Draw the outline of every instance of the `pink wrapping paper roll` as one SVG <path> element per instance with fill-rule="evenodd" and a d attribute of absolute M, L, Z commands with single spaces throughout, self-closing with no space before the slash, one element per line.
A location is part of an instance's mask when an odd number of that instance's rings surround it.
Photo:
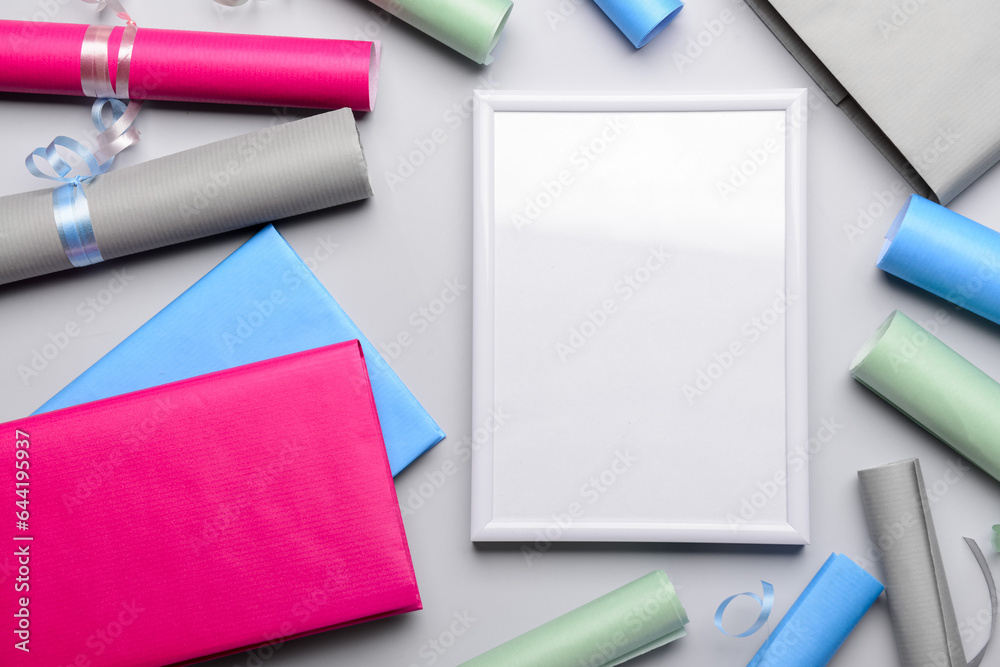
<path fill-rule="evenodd" d="M 333 109 L 348 107 L 359 112 L 373 110 L 378 82 L 379 44 L 371 42 L 164 30 L 139 27 L 135 40 L 129 78 L 131 99 L 240 104 Z M 0 89 L 5 92 L 84 95 L 81 80 L 81 52 L 87 25 L 0 20 Z M 118 49 L 124 27 L 116 27 L 109 45 L 109 60 L 114 78 Z"/>

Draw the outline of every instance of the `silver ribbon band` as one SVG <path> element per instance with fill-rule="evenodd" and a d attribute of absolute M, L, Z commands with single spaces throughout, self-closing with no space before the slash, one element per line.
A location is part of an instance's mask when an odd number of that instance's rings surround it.
<path fill-rule="evenodd" d="M 85 34 L 81 49 L 81 85 L 84 95 L 89 97 L 129 99 L 129 77 L 133 49 L 138 27 L 118 0 L 83 0 L 102 8 L 108 4 L 117 11 L 117 16 L 127 22 L 123 32 L 116 59 L 116 73 L 113 81 L 111 75 L 109 51 L 115 28 L 111 26 L 93 25 L 89 26 Z"/>

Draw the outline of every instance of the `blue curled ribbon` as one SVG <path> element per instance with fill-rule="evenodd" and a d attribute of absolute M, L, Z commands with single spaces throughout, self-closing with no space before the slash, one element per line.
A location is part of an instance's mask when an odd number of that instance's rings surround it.
<path fill-rule="evenodd" d="M 64 183 L 53 190 L 53 204 L 54 216 L 61 243 L 69 261 L 77 268 L 104 261 L 98 246 L 83 185 L 110 169 L 117 154 L 140 139 L 138 131 L 129 127 L 139 111 L 131 104 L 127 106 L 117 99 L 102 99 L 95 102 L 92 109 L 92 119 L 96 128 L 102 132 L 98 139 L 99 147 L 96 154 L 74 139 L 59 135 L 46 147 L 37 149 L 26 157 L 25 166 L 34 176 Z M 79 157 L 90 172 L 86 174 L 74 174 L 74 169 L 58 151 L 61 146 Z M 105 126 L 103 111 L 110 104 L 112 112 L 112 123 Z M 50 167 L 54 175 L 45 172 L 37 166 L 37 158 L 43 159 Z M 110 137 L 115 137 L 110 141 L 104 141 Z"/>
<path fill-rule="evenodd" d="M 717 609 L 714 619 L 716 627 L 725 635 L 742 638 L 750 636 L 762 628 L 767 621 L 772 611 L 774 599 L 774 585 L 762 580 L 763 599 L 754 593 L 746 592 L 733 595 L 725 599 Z M 729 633 L 724 629 L 722 621 L 725 611 L 733 600 L 742 596 L 746 596 L 755 600 L 761 607 L 761 611 L 756 621 L 749 629 L 742 633 L 736 634 Z"/>

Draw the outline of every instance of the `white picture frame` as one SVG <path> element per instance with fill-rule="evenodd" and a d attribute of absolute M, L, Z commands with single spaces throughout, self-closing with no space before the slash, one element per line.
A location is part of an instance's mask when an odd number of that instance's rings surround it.
<path fill-rule="evenodd" d="M 805 181 L 807 95 L 805 89 L 730 94 L 555 94 L 477 91 L 474 124 L 472 483 L 471 537 L 474 542 L 521 542 L 541 549 L 553 542 L 651 542 L 808 544 L 809 531 Z"/>

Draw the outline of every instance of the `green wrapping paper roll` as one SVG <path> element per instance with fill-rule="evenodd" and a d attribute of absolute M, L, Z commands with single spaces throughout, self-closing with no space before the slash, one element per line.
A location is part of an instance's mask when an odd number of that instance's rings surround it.
<path fill-rule="evenodd" d="M 480 64 L 489 64 L 492 60 L 490 55 L 497 43 L 513 7 L 513 0 L 371 0 L 373 4 Z"/>
<path fill-rule="evenodd" d="M 994 380 L 901 312 L 895 310 L 856 356 L 850 368 L 852 376 L 1000 482 L 1000 385 Z"/>
<path fill-rule="evenodd" d="M 685 626 L 688 618 L 667 575 L 660 569 L 495 648 L 459 667 L 580 667 L 613 667 L 686 635 Z"/>

